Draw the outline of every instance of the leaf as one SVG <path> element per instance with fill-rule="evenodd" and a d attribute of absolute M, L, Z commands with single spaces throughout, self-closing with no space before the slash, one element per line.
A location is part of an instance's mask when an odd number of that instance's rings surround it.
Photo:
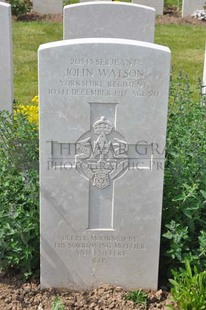
<path fill-rule="evenodd" d="M 190 277 L 191 279 L 192 277 L 192 272 L 191 267 L 189 262 L 190 261 L 186 259 L 185 262 L 186 271 L 187 273 Z"/>
<path fill-rule="evenodd" d="M 172 285 L 173 283 L 173 286 L 178 286 L 179 285 L 178 282 L 172 279 L 169 279 L 169 281 Z"/>
<path fill-rule="evenodd" d="M 175 310 L 175 307 L 171 305 L 165 305 L 166 309 Z"/>
<path fill-rule="evenodd" d="M 200 190 L 200 192 L 204 198 L 205 200 L 206 198 L 206 191 Z"/>

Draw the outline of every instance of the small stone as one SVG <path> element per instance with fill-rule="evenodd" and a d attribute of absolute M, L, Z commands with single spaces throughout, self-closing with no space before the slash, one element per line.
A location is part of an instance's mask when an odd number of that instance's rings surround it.
<path fill-rule="evenodd" d="M 40 303 L 38 307 L 38 310 L 44 310 L 42 304 Z"/>
<path fill-rule="evenodd" d="M 94 309 L 96 305 L 94 302 L 90 304 L 89 309 Z"/>
<path fill-rule="evenodd" d="M 122 290 L 122 288 L 118 286 L 115 288 L 116 293 L 117 292 L 121 292 Z"/>
<path fill-rule="evenodd" d="M 11 301 L 11 297 L 10 296 L 7 298 L 5 298 L 5 303 L 9 304 Z"/>
<path fill-rule="evenodd" d="M 113 302 L 109 305 L 109 309 L 111 309 L 115 308 L 115 303 Z"/>
<path fill-rule="evenodd" d="M 158 301 L 159 299 L 159 302 L 162 298 L 162 295 L 163 293 L 161 289 L 158 291 L 157 291 L 155 295 Z"/>
<path fill-rule="evenodd" d="M 24 287 L 23 288 L 25 292 L 30 292 L 31 289 L 30 286 L 26 286 Z"/>

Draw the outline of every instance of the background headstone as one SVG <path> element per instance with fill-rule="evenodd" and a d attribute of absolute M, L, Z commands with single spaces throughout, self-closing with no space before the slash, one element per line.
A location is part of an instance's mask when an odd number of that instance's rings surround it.
<path fill-rule="evenodd" d="M 164 157 L 170 65 L 170 52 L 168 48 L 148 43 L 117 39 L 92 38 L 63 41 L 42 45 L 39 50 L 40 140 L 41 192 L 41 287 L 66 287 L 72 289 L 87 289 L 104 283 L 123 286 L 129 289 L 142 288 L 157 289 L 163 183 Z"/>
<path fill-rule="evenodd" d="M 63 8 L 63 0 L 33 0 L 33 8 L 32 10 L 38 13 L 43 14 L 62 14 Z"/>
<path fill-rule="evenodd" d="M 79 0 L 80 4 L 82 2 L 86 2 L 99 1 L 106 1 L 104 0 Z M 108 1 L 113 1 L 111 0 L 105 0 Z"/>
<path fill-rule="evenodd" d="M 202 90 L 202 94 L 206 94 L 206 45 L 205 47 L 205 53 L 204 62 L 203 77 L 203 86 L 204 86 Z"/>
<path fill-rule="evenodd" d="M 0 2 L 0 110 L 7 110 L 12 113 L 13 91 L 13 70 L 12 49 L 12 36 L 11 9 L 11 5 L 6 3 Z"/>
<path fill-rule="evenodd" d="M 206 1 L 204 0 L 183 0 L 182 9 L 182 17 L 192 16 L 191 15 L 197 10 L 199 10 L 203 9 L 203 5 L 204 6 Z"/>
<path fill-rule="evenodd" d="M 163 15 L 164 4 L 164 0 L 132 0 L 132 3 L 139 4 L 155 8 L 156 14 L 157 15 Z"/>
<path fill-rule="evenodd" d="M 151 8 L 128 3 L 118 2 L 101 2 L 97 2 L 76 4 L 67 6 L 64 7 L 64 39 L 89 38 L 94 37 L 115 38 L 132 39 L 149 42 L 154 42 L 155 15 L 155 11 Z"/>

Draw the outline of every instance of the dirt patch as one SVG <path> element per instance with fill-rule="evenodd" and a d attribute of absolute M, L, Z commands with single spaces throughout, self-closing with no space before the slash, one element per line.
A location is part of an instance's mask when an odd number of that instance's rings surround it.
<path fill-rule="evenodd" d="M 148 295 L 147 306 L 135 305 L 134 302 L 126 300 L 125 297 L 126 291 L 122 288 L 109 285 L 104 285 L 92 290 L 87 290 L 79 292 L 75 291 L 67 290 L 47 289 L 41 290 L 38 280 L 34 280 L 28 283 L 24 283 L 18 276 L 0 276 L 0 310 L 52 310 L 52 304 L 56 298 L 60 299 L 66 309 L 72 309 L 81 310 L 85 309 L 98 310 L 107 310 L 111 309 L 115 310 L 150 309 L 152 310 L 157 309 L 166 309 L 166 304 L 172 304 L 169 293 L 162 290 L 156 292 L 148 291 Z"/>
<path fill-rule="evenodd" d="M 190 24 L 193 25 L 197 25 L 206 26 L 206 21 L 201 21 L 197 19 L 191 17 L 183 18 L 177 16 L 171 15 L 164 15 L 162 16 L 158 16 L 156 19 L 156 24 L 173 24 L 186 25 Z"/>
<path fill-rule="evenodd" d="M 186 24 L 199 25 L 206 26 L 206 21 L 201 21 L 191 17 L 184 18 L 180 17 L 180 12 L 174 7 L 168 7 L 164 12 L 164 16 L 158 16 L 156 19 L 156 24 Z M 42 21 L 54 23 L 61 23 L 63 22 L 63 18 L 62 14 L 44 14 L 42 15 L 35 12 L 31 12 L 23 16 L 21 16 L 17 18 L 13 17 L 14 20 L 17 21 L 31 22 L 34 21 Z"/>
<path fill-rule="evenodd" d="M 41 21 L 55 23 L 62 23 L 63 21 L 63 15 L 61 14 L 40 14 L 35 12 L 31 12 L 24 15 L 17 17 L 19 18 L 13 17 L 13 20 L 18 21 L 30 22 L 35 21 Z"/>
<path fill-rule="evenodd" d="M 182 19 L 180 10 L 178 8 L 174 6 L 168 6 L 164 11 L 164 15 L 156 17 L 156 24 L 176 24 L 187 25 L 185 24 L 199 25 L 206 26 L 206 22 L 205 21 L 201 21 L 192 17 L 183 18 Z"/>

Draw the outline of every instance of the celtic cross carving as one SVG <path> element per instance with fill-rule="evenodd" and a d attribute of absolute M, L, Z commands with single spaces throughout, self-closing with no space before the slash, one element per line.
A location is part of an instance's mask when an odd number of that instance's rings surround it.
<path fill-rule="evenodd" d="M 92 181 L 93 185 L 100 189 L 103 189 L 110 185 L 113 180 L 117 177 L 121 176 L 127 167 L 128 159 L 127 153 L 128 145 L 126 141 L 119 133 L 115 131 L 114 125 L 103 116 L 93 124 L 93 132 L 87 133 L 80 138 L 77 143 L 76 154 L 75 158 L 77 170 L 87 178 Z M 95 140 L 94 133 L 97 137 Z"/>

